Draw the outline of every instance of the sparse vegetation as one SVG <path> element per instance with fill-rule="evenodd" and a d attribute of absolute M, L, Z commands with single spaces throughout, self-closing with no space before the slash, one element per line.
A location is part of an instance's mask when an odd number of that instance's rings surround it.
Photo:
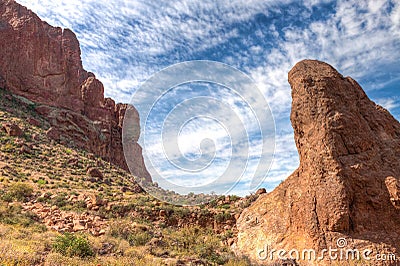
<path fill-rule="evenodd" d="M 83 258 L 93 256 L 94 254 L 93 250 L 88 241 L 87 238 L 81 235 L 75 235 L 70 233 L 66 233 L 63 235 L 57 236 L 53 244 L 53 250 L 62 254 L 66 256 L 73 257 L 77 256 Z"/>
<path fill-rule="evenodd" d="M 179 261 L 189 264 L 194 259 L 208 265 L 249 265 L 246 260 L 236 259 L 227 244 L 228 240 L 236 237 L 232 225 L 234 215 L 246 201 L 240 204 L 241 198 L 231 197 L 228 202 L 222 197 L 213 196 L 213 202 L 193 207 L 183 207 L 171 205 L 160 201 L 145 193 L 138 193 L 122 190 L 123 187 L 131 187 L 135 185 L 130 175 L 122 170 L 85 151 L 72 147 L 67 147 L 50 140 L 46 136 L 45 132 L 50 125 L 36 113 L 33 106 L 25 105 L 4 90 L 0 90 L 0 125 L 5 122 L 15 122 L 24 132 L 23 137 L 10 137 L 0 129 L 0 265 L 36 265 L 42 263 L 50 265 L 164 265 L 167 259 L 172 266 Z M 105 232 L 96 236 L 88 230 L 83 229 L 78 233 L 68 233 L 62 234 L 56 231 L 53 223 L 48 223 L 26 207 L 36 205 L 50 212 L 55 208 L 60 212 L 76 215 L 84 215 L 104 220 L 107 226 Z M 86 174 L 88 167 L 97 167 L 105 177 L 101 180 L 92 181 Z M 39 121 L 41 126 L 33 126 L 26 122 L 30 116 Z M 187 196 L 188 202 L 201 201 L 201 197 L 193 194 Z M 30 146 L 30 156 L 20 152 L 22 146 Z M 175 193 L 168 193 L 160 196 L 177 197 Z M 233 205 L 238 202 L 239 209 Z M 219 225 L 214 228 L 214 221 Z M 156 191 L 161 190 L 155 186 Z"/>
<path fill-rule="evenodd" d="M 17 182 L 19 183 L 14 183 L 8 186 L 3 192 L 4 193 L 2 197 L 4 201 L 10 202 L 14 200 L 19 201 L 26 201 L 31 197 L 33 192 L 33 188 L 29 185 L 24 183 Z"/>

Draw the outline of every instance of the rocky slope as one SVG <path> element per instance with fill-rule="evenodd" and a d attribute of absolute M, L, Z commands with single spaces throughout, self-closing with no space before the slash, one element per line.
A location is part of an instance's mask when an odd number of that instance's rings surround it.
<path fill-rule="evenodd" d="M 127 170 L 127 166 L 124 158 L 121 135 L 123 119 L 127 104 L 116 104 L 111 98 L 104 98 L 104 89 L 102 84 L 93 74 L 83 69 L 81 60 L 79 43 L 74 33 L 70 30 L 51 26 L 39 18 L 36 14 L 12 0 L 0 0 L 0 63 L 0 87 L 5 88 L 13 93 L 24 97 L 35 104 L 36 110 L 49 121 L 51 126 L 48 135 L 54 139 L 90 151 L 115 164 Z M 140 146 L 134 142 L 132 150 L 136 159 L 133 174 L 147 179 L 151 179 L 144 165 Z M 138 114 L 136 126 L 139 132 L 139 117 Z"/>
<path fill-rule="evenodd" d="M 365 249 L 371 249 L 372 253 L 366 259 L 360 254 L 360 260 L 363 265 L 378 265 L 383 264 L 398 265 L 392 258 L 385 261 L 378 261 L 377 254 L 394 254 L 400 257 L 400 213 L 399 209 L 400 173 L 400 124 L 389 112 L 369 99 L 356 81 L 349 77 L 344 77 L 328 64 L 319 61 L 305 60 L 295 65 L 289 74 L 289 82 L 292 88 L 292 103 L 291 120 L 300 157 L 300 167 L 273 191 L 260 197 L 253 205 L 244 210 L 239 219 L 237 225 L 239 231 L 237 245 L 238 253 L 245 254 L 261 264 L 271 263 L 270 253 L 266 256 L 268 249 L 284 249 L 288 252 L 293 249 L 300 251 L 300 258 L 296 261 L 301 265 L 323 265 L 330 258 L 326 254 L 323 261 L 302 259 L 301 250 L 314 249 L 319 257 L 323 249 L 357 249 L 361 252 Z M 332 260 L 339 265 L 349 265 L 345 258 Z M 289 253 L 282 255 L 289 259 Z M 275 252 L 273 259 L 278 258 Z"/>
<path fill-rule="evenodd" d="M 153 265 L 157 266 L 172 265 L 211 265 L 227 263 L 231 265 L 249 265 L 246 260 L 240 260 L 235 257 L 230 248 L 236 236 L 236 221 L 241 211 L 256 199 L 258 195 L 241 198 L 234 196 L 222 196 L 204 205 L 187 207 L 175 206 L 158 200 L 142 191 L 130 174 L 87 151 L 68 147 L 49 138 L 46 132 L 49 122 L 38 114 L 32 106 L 26 104 L 18 97 L 0 88 L 0 265 L 91 265 L 135 265 L 142 266 Z M 65 253 L 53 247 L 56 240 L 68 233 L 85 238 L 93 252 L 92 256 L 78 258 Z M 84 247 L 71 245 L 71 250 L 80 251 Z M 193 196 L 187 197 L 189 202 Z"/>

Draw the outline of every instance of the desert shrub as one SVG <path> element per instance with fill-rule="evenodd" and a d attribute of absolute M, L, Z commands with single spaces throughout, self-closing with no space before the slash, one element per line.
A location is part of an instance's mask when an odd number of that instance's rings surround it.
<path fill-rule="evenodd" d="M 113 237 L 117 238 L 121 238 L 127 241 L 130 246 L 143 246 L 147 244 L 152 238 L 153 234 L 150 230 L 146 225 L 138 224 L 134 227 L 132 227 L 130 222 L 126 221 L 116 221 L 111 224 L 109 234 Z"/>
<path fill-rule="evenodd" d="M 37 227 L 37 231 L 44 232 L 47 228 L 41 224 L 37 222 L 39 219 L 34 213 L 30 212 L 26 212 L 22 211 L 22 206 L 20 205 L 8 205 L 8 204 L 4 202 L 0 202 L 0 223 L 14 225 L 21 225 L 25 227 L 31 226 L 35 226 Z"/>
<path fill-rule="evenodd" d="M 143 246 L 147 244 L 151 239 L 152 237 L 151 233 L 150 233 L 146 231 L 142 231 L 144 232 L 136 232 L 134 233 L 129 235 L 127 240 L 131 246 Z"/>
<path fill-rule="evenodd" d="M 210 261 L 219 265 L 224 263 L 228 261 L 229 252 L 227 252 L 222 248 L 220 244 L 220 240 L 211 230 L 194 226 L 196 227 L 186 227 L 181 229 L 177 231 L 168 231 L 165 235 L 165 240 L 168 246 L 174 251 L 181 255 L 187 255 L 196 256 Z"/>
<path fill-rule="evenodd" d="M 57 207 L 61 208 L 67 205 L 67 201 L 66 198 L 67 194 L 64 192 L 57 194 L 51 201 L 52 205 L 56 205 Z"/>
<path fill-rule="evenodd" d="M 75 235 L 70 233 L 66 233 L 63 235 L 57 236 L 53 244 L 53 250 L 66 256 L 73 257 L 81 257 L 81 258 L 93 256 L 94 254 L 93 250 L 87 238 L 81 235 Z"/>
<path fill-rule="evenodd" d="M 37 182 L 38 185 L 42 186 L 48 183 L 47 182 L 47 181 L 42 179 L 38 179 Z"/>
<path fill-rule="evenodd" d="M 226 212 L 223 212 L 216 214 L 214 218 L 217 222 L 222 223 L 230 219 L 231 219 L 231 217 L 230 213 Z"/>
<path fill-rule="evenodd" d="M 133 203 L 126 204 L 117 204 L 112 206 L 110 211 L 106 210 L 104 207 L 99 210 L 100 215 L 106 218 L 118 218 L 126 216 L 126 214 L 133 210 L 135 210 L 136 204 L 134 203 Z"/>
<path fill-rule="evenodd" d="M 16 150 L 16 146 L 11 142 L 9 142 L 1 146 L 1 151 L 6 152 L 15 152 Z"/>
<path fill-rule="evenodd" d="M 5 241 L 0 243 L 0 248 L 1 252 L 0 257 L 0 265 L 5 266 L 12 266 L 16 265 L 20 266 L 39 265 L 40 265 L 41 260 L 41 256 L 39 254 L 32 252 L 27 252 L 15 249 L 15 246 Z"/>
<path fill-rule="evenodd" d="M 230 204 L 225 204 L 223 205 L 222 205 L 218 208 L 225 209 L 229 209 L 231 207 Z"/>
<path fill-rule="evenodd" d="M 84 200 L 80 200 L 75 203 L 75 208 L 78 210 L 85 210 L 87 207 L 87 205 L 85 201 Z"/>
<path fill-rule="evenodd" d="M 250 266 L 252 265 L 249 259 L 247 258 L 233 258 L 235 259 L 230 259 L 223 265 L 228 266 Z"/>
<path fill-rule="evenodd" d="M 231 201 L 236 201 L 240 199 L 240 197 L 236 195 L 231 195 L 230 197 Z"/>
<path fill-rule="evenodd" d="M 18 182 L 18 183 L 11 184 L 7 189 L 6 187 L 5 193 L 1 196 L 4 201 L 10 202 L 14 200 L 21 201 L 26 201 L 31 197 L 33 192 L 33 188 L 27 184 Z"/>

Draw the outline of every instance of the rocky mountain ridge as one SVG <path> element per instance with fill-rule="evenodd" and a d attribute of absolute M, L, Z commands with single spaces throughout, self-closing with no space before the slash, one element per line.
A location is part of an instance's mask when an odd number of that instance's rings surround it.
<path fill-rule="evenodd" d="M 71 30 L 54 27 L 43 21 L 31 11 L 13 0 L 0 0 L 0 7 L 0 59 L 0 87 L 8 90 L 15 94 L 26 98 L 28 103 L 33 105 L 37 112 L 47 119 L 51 126 L 48 135 L 55 140 L 87 150 L 127 170 L 128 168 L 126 164 L 122 147 L 122 125 L 125 112 L 128 107 L 128 104 L 117 104 L 110 98 L 104 98 L 104 86 L 93 74 L 83 69 L 79 43 L 75 35 Z M 141 152 L 141 148 L 136 142 L 140 134 L 139 117 L 137 113 L 135 125 L 137 132 L 133 150 L 135 161 L 132 171 L 134 175 L 148 179 L 151 178 L 145 167 Z"/>

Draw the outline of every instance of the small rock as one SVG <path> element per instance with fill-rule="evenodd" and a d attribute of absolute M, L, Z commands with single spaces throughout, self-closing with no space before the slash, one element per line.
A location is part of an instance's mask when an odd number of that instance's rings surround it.
<path fill-rule="evenodd" d="M 6 123 L 2 125 L 2 126 L 6 133 L 10 136 L 19 137 L 23 135 L 23 131 L 22 130 L 17 124 L 13 123 Z"/>
<path fill-rule="evenodd" d="M 32 139 L 36 141 L 39 141 L 40 139 L 40 135 L 35 133 L 36 134 L 32 134 Z"/>
<path fill-rule="evenodd" d="M 161 217 L 165 217 L 166 215 L 166 211 L 162 209 L 162 210 L 159 211 L 159 216 Z"/>
<path fill-rule="evenodd" d="M 27 122 L 31 125 L 38 127 L 42 124 L 37 120 L 34 118 L 31 117 L 27 119 Z"/>
<path fill-rule="evenodd" d="M 72 158 L 68 160 L 67 163 L 68 165 L 73 166 L 77 166 L 79 162 L 78 158 Z"/>
<path fill-rule="evenodd" d="M 225 225 L 224 227 L 224 231 L 225 229 L 226 231 L 231 229 L 231 226 L 227 225 Z"/>
<path fill-rule="evenodd" d="M 143 192 L 143 190 L 139 185 L 135 185 L 131 187 L 131 192 L 135 193 L 139 193 Z"/>
<path fill-rule="evenodd" d="M 60 140 L 61 133 L 55 128 L 52 127 L 50 128 L 46 131 L 46 136 L 50 139 L 56 140 Z"/>
<path fill-rule="evenodd" d="M 31 154 L 32 152 L 32 151 L 27 145 L 23 145 L 20 149 L 19 153 L 20 151 L 20 154 L 26 153 L 24 154 Z"/>
<path fill-rule="evenodd" d="M 266 193 L 266 189 L 265 188 L 261 188 L 257 190 L 255 194 L 258 195 L 265 194 Z"/>
<path fill-rule="evenodd" d="M 4 169 L 8 168 L 8 164 L 0 161 L 0 169 Z"/>
<path fill-rule="evenodd" d="M 103 247 L 99 250 L 99 254 L 102 255 L 108 254 L 111 253 L 114 247 L 114 245 L 110 243 L 103 243 L 102 246 Z"/>
<path fill-rule="evenodd" d="M 103 175 L 98 168 L 97 168 L 92 167 L 87 170 L 87 175 L 91 176 L 92 177 L 96 177 L 102 180 L 103 179 Z"/>
<path fill-rule="evenodd" d="M 78 231 L 85 230 L 85 226 L 81 224 L 81 221 L 79 220 L 74 219 L 73 222 L 73 229 L 74 231 Z"/>

